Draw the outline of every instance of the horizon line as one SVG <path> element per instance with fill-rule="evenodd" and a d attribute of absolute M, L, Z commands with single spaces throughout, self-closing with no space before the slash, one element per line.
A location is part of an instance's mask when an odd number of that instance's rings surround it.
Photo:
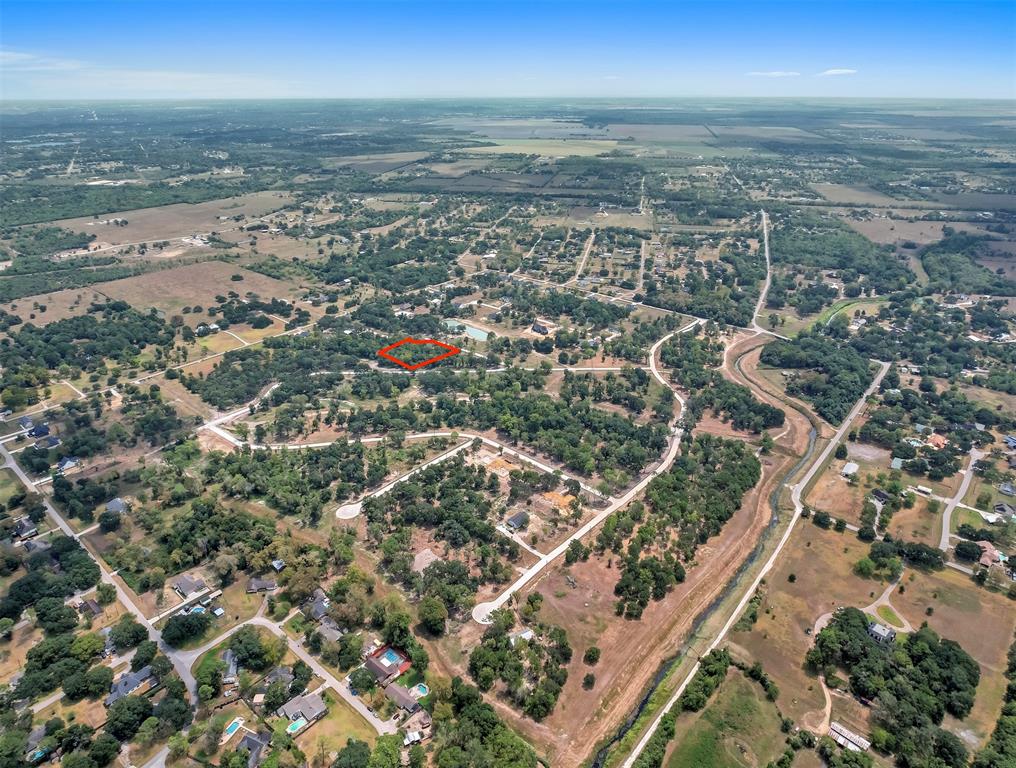
<path fill-rule="evenodd" d="M 577 101 L 669 101 L 725 99 L 772 101 L 814 100 L 819 101 L 887 101 L 940 102 L 1016 102 L 1016 95 L 970 97 L 962 96 L 849 96 L 812 95 L 713 95 L 622 96 L 602 95 L 559 95 L 555 96 L 537 95 L 484 96 L 476 95 L 438 96 L 277 96 L 258 97 L 212 96 L 82 97 L 26 98 L 7 99 L 0 96 L 0 106 L 8 104 L 32 104 L 82 102 L 103 102 L 107 103 L 130 102 L 165 102 L 184 101 L 207 102 L 248 102 L 345 101 L 447 101 L 461 100 L 484 101 L 505 101 L 525 99 L 544 101 L 568 100 Z"/>

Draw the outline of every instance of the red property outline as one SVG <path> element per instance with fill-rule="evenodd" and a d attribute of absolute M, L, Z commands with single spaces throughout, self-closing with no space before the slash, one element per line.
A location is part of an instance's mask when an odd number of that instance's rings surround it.
<path fill-rule="evenodd" d="M 403 367 L 408 370 L 413 371 L 436 362 L 460 353 L 462 349 L 433 339 L 415 339 L 411 337 L 407 337 L 397 342 L 378 350 L 377 354 L 382 357 Z M 416 364 L 409 364 L 388 353 L 403 344 L 423 345 L 432 344 L 448 350 L 441 354 Z"/>

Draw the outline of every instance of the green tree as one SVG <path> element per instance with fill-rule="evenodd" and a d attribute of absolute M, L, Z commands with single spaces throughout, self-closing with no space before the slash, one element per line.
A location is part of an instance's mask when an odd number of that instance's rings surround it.
<path fill-rule="evenodd" d="M 422 599 L 419 606 L 419 615 L 421 624 L 426 631 L 433 635 L 439 636 L 444 633 L 448 616 L 448 609 L 442 601 L 435 597 L 428 596 Z"/>

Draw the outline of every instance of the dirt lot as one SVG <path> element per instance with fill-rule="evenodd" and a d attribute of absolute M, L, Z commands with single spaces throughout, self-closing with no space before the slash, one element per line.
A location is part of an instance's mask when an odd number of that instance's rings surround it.
<path fill-rule="evenodd" d="M 55 226 L 96 235 L 97 240 L 114 245 L 164 240 L 233 228 L 238 224 L 228 218 L 242 214 L 251 219 L 281 208 L 289 202 L 290 196 L 288 192 L 267 191 L 193 204 L 185 203 L 111 213 L 98 218 L 82 217 L 52 222 Z M 118 226 L 107 222 L 117 218 L 128 220 L 127 226 Z"/>

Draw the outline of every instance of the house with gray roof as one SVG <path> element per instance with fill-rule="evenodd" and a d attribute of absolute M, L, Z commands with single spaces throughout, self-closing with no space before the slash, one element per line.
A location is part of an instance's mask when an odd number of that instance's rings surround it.
<path fill-rule="evenodd" d="M 185 573 L 174 577 L 171 581 L 172 588 L 185 600 L 205 589 L 206 585 L 203 579 Z"/>
<path fill-rule="evenodd" d="M 285 704 L 278 710 L 278 714 L 294 721 L 302 717 L 308 721 L 312 722 L 324 716 L 328 710 L 321 696 L 315 693 L 311 693 L 295 697 Z"/>
<path fill-rule="evenodd" d="M 117 701 L 142 689 L 146 690 L 154 680 L 151 665 L 147 665 L 136 672 L 129 672 L 124 674 L 112 684 L 110 693 L 105 700 L 105 706 L 109 707 Z"/>

